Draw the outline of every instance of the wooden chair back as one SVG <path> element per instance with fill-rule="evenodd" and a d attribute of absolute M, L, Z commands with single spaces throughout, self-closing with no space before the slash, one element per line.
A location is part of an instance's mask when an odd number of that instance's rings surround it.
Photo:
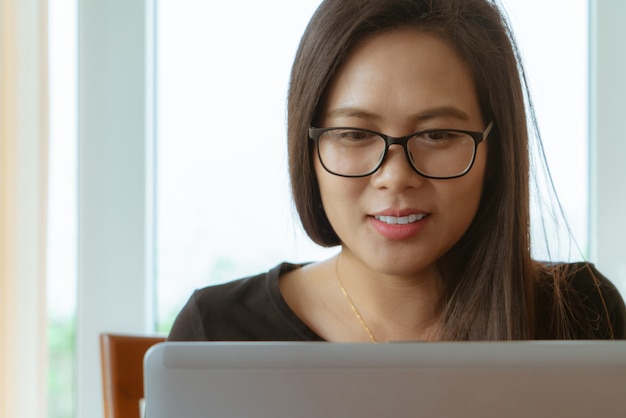
<path fill-rule="evenodd" d="M 140 399 L 144 397 L 143 384 L 143 361 L 145 353 L 152 345 L 165 341 L 165 337 L 138 335 L 130 335 L 103 333 L 100 337 L 101 365 L 104 408 L 105 418 L 140 418 Z"/>

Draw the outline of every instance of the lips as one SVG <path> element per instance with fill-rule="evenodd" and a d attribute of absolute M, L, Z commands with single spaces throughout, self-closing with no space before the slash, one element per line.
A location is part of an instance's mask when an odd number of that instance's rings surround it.
<path fill-rule="evenodd" d="M 391 216 L 377 215 L 373 217 L 378 220 L 387 224 L 392 225 L 403 225 L 413 223 L 423 219 L 427 215 L 422 213 L 418 214 L 414 213 L 407 216 Z"/>
<path fill-rule="evenodd" d="M 371 215 L 369 218 L 372 226 L 379 234 L 388 239 L 396 241 L 409 239 L 418 234 L 425 226 L 430 214 L 414 210 L 403 210 L 401 211 L 387 211 L 377 214 Z"/>

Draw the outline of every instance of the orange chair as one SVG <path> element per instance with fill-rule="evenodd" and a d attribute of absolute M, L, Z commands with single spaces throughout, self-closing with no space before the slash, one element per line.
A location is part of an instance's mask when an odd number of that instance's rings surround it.
<path fill-rule="evenodd" d="M 100 337 L 101 363 L 104 409 L 104 418 L 140 418 L 140 399 L 144 397 L 143 386 L 143 359 L 146 352 L 152 345 L 165 341 L 165 337 L 153 336 L 130 335 L 103 333 Z"/>

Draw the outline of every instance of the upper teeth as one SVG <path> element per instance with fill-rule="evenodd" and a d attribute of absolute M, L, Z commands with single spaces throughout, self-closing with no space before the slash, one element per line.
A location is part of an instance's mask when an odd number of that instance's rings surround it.
<path fill-rule="evenodd" d="M 389 216 L 375 216 L 376 219 L 389 224 L 405 224 L 412 223 L 418 221 L 422 219 L 427 215 L 424 214 L 413 214 L 401 217 Z"/>

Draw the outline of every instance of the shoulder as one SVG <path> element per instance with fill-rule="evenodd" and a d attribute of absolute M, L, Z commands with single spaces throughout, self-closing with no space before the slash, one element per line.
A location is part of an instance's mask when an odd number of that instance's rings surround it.
<path fill-rule="evenodd" d="M 593 264 L 580 262 L 564 265 L 568 283 L 572 290 L 578 294 L 583 300 L 588 301 L 594 306 L 605 308 L 612 312 L 624 314 L 624 302 L 619 291 L 613 283 L 600 272 L 596 268 Z"/>
<path fill-rule="evenodd" d="M 212 309 L 219 309 L 241 303 L 250 303 L 261 296 L 267 288 L 273 278 L 277 281 L 279 272 L 277 271 L 283 266 L 281 265 L 269 271 L 247 277 L 237 279 L 221 284 L 209 286 L 197 290 L 192 294 L 192 299 L 195 305 L 201 310 Z"/>
<path fill-rule="evenodd" d="M 552 306 L 560 304 L 563 317 L 560 322 L 569 326 L 575 338 L 620 339 L 626 339 L 626 309 L 623 299 L 618 290 L 611 281 L 598 271 L 592 263 L 579 262 L 577 263 L 565 263 L 546 266 L 544 278 L 549 278 L 549 280 L 541 280 L 542 285 L 541 293 L 549 299 L 543 301 L 553 301 Z"/>
<path fill-rule="evenodd" d="M 267 272 L 196 290 L 178 315 L 172 327 L 168 339 L 189 341 L 200 340 L 259 340 L 296 338 L 289 334 L 289 317 L 291 313 L 282 299 L 278 286 L 280 276 L 300 266 L 288 263 L 283 263 Z"/>
<path fill-rule="evenodd" d="M 209 286 L 195 291 L 192 297 L 193 302 L 201 312 L 225 315 L 232 311 L 247 311 L 264 310 L 267 304 L 272 303 L 277 296 L 278 282 L 280 276 L 299 267 L 289 263 L 282 263 L 267 272 L 231 281 L 218 285 Z"/>

